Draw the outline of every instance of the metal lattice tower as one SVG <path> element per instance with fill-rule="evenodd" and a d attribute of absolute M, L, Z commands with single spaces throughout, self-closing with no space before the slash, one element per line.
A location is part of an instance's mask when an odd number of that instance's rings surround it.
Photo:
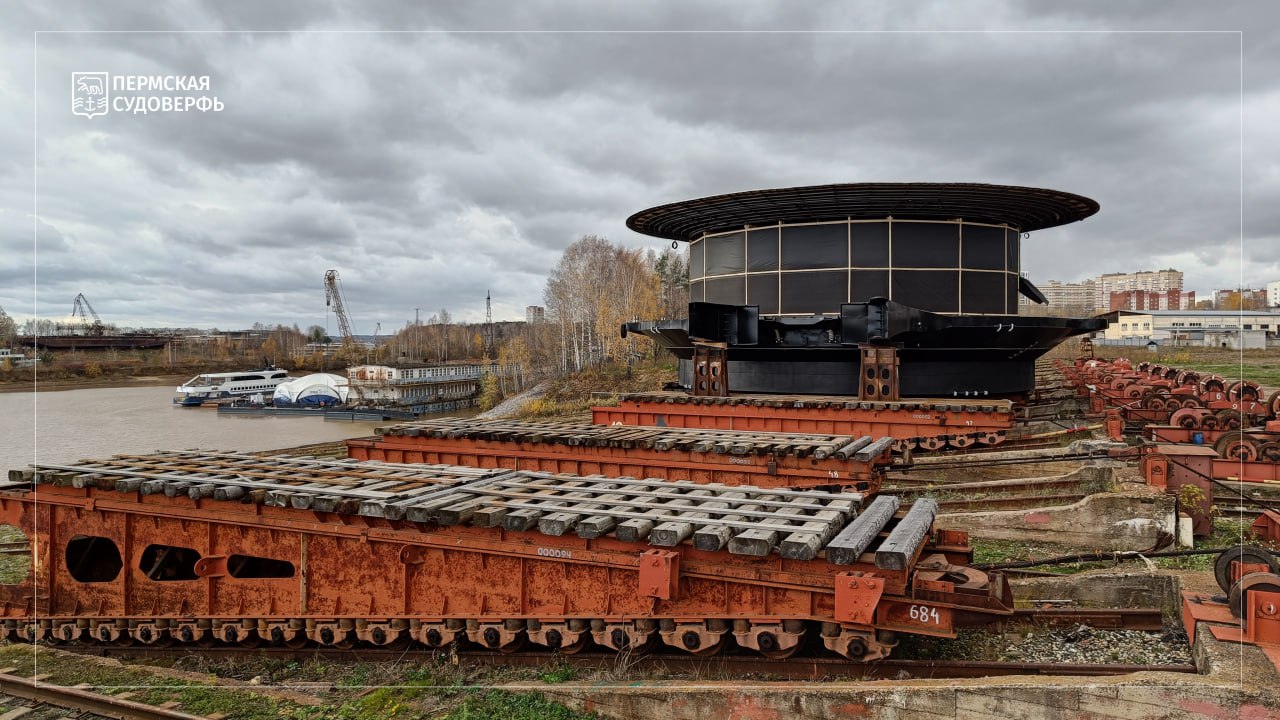
<path fill-rule="evenodd" d="M 337 320 L 344 344 L 351 344 L 356 342 L 349 321 L 337 271 L 333 269 L 327 271 L 325 275 L 326 305 L 332 307 Z"/>
<path fill-rule="evenodd" d="M 486 318 L 483 337 L 483 353 L 485 358 L 490 359 L 494 357 L 495 350 L 494 329 L 492 318 L 491 297 L 491 292 L 486 290 Z"/>

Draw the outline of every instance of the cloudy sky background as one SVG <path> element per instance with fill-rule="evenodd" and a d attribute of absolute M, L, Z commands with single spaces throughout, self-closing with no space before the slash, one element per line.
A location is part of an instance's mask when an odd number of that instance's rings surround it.
<path fill-rule="evenodd" d="M 82 291 L 105 321 L 131 326 L 247 327 L 255 322 L 337 326 L 324 306 L 323 272 L 339 269 L 357 333 L 388 331 L 444 307 L 461 320 L 483 320 L 485 290 L 493 292 L 495 319 L 522 319 L 524 305 L 541 304 L 546 275 L 565 246 L 587 233 L 632 246 L 661 248 L 663 242 L 629 232 L 623 222 L 635 210 L 671 201 L 740 190 L 834 182 L 949 181 L 1020 184 L 1065 190 L 1095 198 L 1103 210 L 1083 223 L 1037 233 L 1024 243 L 1023 267 L 1035 282 L 1079 280 L 1099 273 L 1176 267 L 1197 292 L 1280 280 L 1280 173 L 1277 168 L 1280 67 L 1273 3 L 1026 3 L 978 0 L 913 3 L 908 17 L 897 3 L 673 3 L 665 13 L 646 3 L 353 3 L 350 9 L 318 4 L 231 2 L 6 4 L 0 11 L 0 99 L 7 110 L 0 130 L 0 306 L 16 318 L 65 316 Z M 211 92 L 226 104 L 222 113 L 120 114 L 88 119 L 70 113 L 70 73 L 211 75 Z M 40 32 L 33 30 L 203 30 L 215 32 Z"/>

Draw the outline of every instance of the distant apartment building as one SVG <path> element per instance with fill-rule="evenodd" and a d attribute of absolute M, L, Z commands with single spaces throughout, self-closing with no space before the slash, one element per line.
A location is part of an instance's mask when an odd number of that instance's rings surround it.
<path fill-rule="evenodd" d="M 1111 292 L 1109 299 L 1108 311 L 1125 310 L 1186 310 L 1194 308 L 1195 302 L 1195 291 L 1184 292 L 1174 289 L 1166 291 L 1131 290 Z"/>
<path fill-rule="evenodd" d="M 1280 306 L 1280 281 L 1271 282 L 1266 285 L 1267 301 L 1269 307 L 1276 307 Z"/>
<path fill-rule="evenodd" d="M 529 324 L 539 323 L 545 321 L 545 307 L 541 306 L 531 305 L 525 307 L 526 317 L 525 322 Z"/>
<path fill-rule="evenodd" d="M 1076 283 L 1065 283 L 1055 280 L 1051 280 L 1044 284 L 1038 286 L 1045 296 L 1050 307 L 1069 308 L 1078 308 L 1080 312 L 1092 313 L 1094 306 L 1094 300 L 1096 293 L 1095 281 L 1091 279 Z"/>
<path fill-rule="evenodd" d="M 1113 293 L 1125 293 L 1131 291 L 1143 291 L 1167 294 L 1171 290 L 1179 291 L 1178 303 L 1182 303 L 1183 273 L 1172 268 L 1154 271 L 1143 271 L 1131 273 L 1108 273 L 1098 276 L 1095 280 L 1095 294 L 1094 298 L 1095 308 L 1111 311 L 1111 298 Z M 1186 309 L 1182 307 L 1160 308 L 1163 309 Z"/>
<path fill-rule="evenodd" d="M 1226 289 L 1214 291 L 1214 309 L 1221 310 L 1247 310 L 1264 309 L 1271 305 L 1269 298 L 1269 289 Z"/>

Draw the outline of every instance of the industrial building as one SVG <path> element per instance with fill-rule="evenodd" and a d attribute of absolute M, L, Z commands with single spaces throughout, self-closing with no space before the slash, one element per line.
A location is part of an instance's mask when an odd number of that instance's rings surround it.
<path fill-rule="evenodd" d="M 19 368 L 30 367 L 38 364 L 39 360 L 33 353 L 32 357 L 28 357 L 22 353 L 8 348 L 0 348 L 0 368 L 3 368 L 6 361 L 9 368 Z"/>
<path fill-rule="evenodd" d="M 1265 349 L 1267 340 L 1275 338 L 1280 329 L 1280 314 L 1267 311 L 1228 311 L 1152 310 L 1140 311 L 1116 310 L 1103 316 L 1110 324 L 1102 334 L 1102 341 L 1123 344 L 1138 344 L 1144 341 L 1155 341 L 1162 344 L 1225 347 L 1236 349 Z"/>
<path fill-rule="evenodd" d="M 403 409 L 414 413 L 439 412 L 441 406 L 449 410 L 472 407 L 480 391 L 481 380 L 487 374 L 505 375 L 511 372 L 511 366 L 501 366 L 495 363 L 469 363 L 438 365 L 414 363 L 402 363 L 391 365 L 359 365 L 348 368 L 347 375 L 354 395 L 363 403 Z"/>

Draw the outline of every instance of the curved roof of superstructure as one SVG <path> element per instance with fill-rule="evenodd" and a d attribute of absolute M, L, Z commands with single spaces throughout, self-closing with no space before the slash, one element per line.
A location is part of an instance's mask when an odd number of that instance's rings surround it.
<path fill-rule="evenodd" d="M 637 212 L 625 221 L 629 229 L 664 239 L 690 241 L 704 234 L 736 230 L 748 225 L 866 219 L 964 220 L 974 222 L 1012 225 L 1025 233 L 1078 221 L 1097 213 L 1100 204 L 1090 198 L 1050 189 L 974 183 L 847 183 L 748 191 L 700 198 L 661 205 Z"/>

